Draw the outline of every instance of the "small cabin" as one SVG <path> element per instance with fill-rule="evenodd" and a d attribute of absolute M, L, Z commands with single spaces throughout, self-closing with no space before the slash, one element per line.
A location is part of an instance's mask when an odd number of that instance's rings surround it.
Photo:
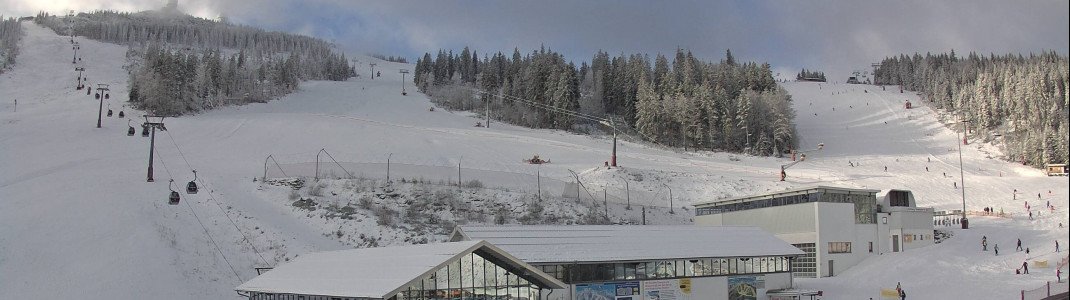
<path fill-rule="evenodd" d="M 1046 172 L 1048 176 L 1068 176 L 1068 171 L 1067 164 L 1046 164 Z"/>
<path fill-rule="evenodd" d="M 860 82 L 857 77 L 853 76 L 847 79 L 846 83 L 851 84 L 860 84 Z"/>

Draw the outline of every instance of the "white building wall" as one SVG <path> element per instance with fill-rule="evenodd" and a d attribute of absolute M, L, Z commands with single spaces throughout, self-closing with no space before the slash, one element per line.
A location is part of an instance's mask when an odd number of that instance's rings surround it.
<path fill-rule="evenodd" d="M 708 215 L 696 216 L 694 221 L 696 225 L 711 225 L 715 226 L 738 225 L 757 226 L 770 233 L 780 236 L 786 234 L 790 235 L 805 234 L 812 236 L 815 231 L 817 217 L 813 202 L 797 204 L 739 211 Z"/>
<path fill-rule="evenodd" d="M 819 277 L 835 276 L 862 261 L 870 255 L 868 248 L 869 242 L 875 242 L 877 238 L 876 226 L 871 224 L 855 224 L 854 204 L 830 203 L 821 202 L 817 203 L 818 216 L 821 221 L 818 226 L 818 238 L 816 254 L 819 268 Z M 829 242 L 851 242 L 851 253 L 829 253 Z M 830 275 L 829 261 L 833 261 Z"/>

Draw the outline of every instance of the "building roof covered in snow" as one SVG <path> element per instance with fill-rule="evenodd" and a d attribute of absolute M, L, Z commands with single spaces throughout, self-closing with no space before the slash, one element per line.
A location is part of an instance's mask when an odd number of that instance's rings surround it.
<path fill-rule="evenodd" d="M 788 256 L 803 255 L 802 251 L 757 227 L 741 226 L 711 226 L 669 225 L 663 226 L 641 225 L 539 225 L 535 226 L 458 226 L 451 237 L 451 241 L 472 240 L 486 240 L 528 263 L 554 263 L 632 261 L 670 259 L 778 256 Z"/>
<path fill-rule="evenodd" d="M 385 299 L 397 294 L 406 287 L 417 282 L 464 255 L 475 252 L 508 266 L 536 285 L 552 288 L 563 288 L 565 284 L 485 241 L 475 240 L 470 241 L 333 251 L 310 253 L 275 268 L 238 286 L 236 290 L 244 292 L 315 295 L 342 297 Z"/>

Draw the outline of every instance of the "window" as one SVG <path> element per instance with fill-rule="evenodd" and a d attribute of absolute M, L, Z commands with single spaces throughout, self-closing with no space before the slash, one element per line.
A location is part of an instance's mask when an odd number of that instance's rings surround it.
<path fill-rule="evenodd" d="M 832 254 L 837 253 L 851 253 L 851 242 L 828 242 L 828 253 Z"/>

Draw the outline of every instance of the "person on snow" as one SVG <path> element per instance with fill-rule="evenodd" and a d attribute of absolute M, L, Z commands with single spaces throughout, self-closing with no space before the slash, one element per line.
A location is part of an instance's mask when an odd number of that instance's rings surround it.
<path fill-rule="evenodd" d="M 981 244 L 982 244 L 983 251 L 987 251 L 987 237 L 983 235 Z"/>
<path fill-rule="evenodd" d="M 1058 240 L 1055 241 L 1055 246 L 1056 252 L 1060 252 L 1060 246 Z"/>
<path fill-rule="evenodd" d="M 1026 247 L 1025 250 L 1025 252 L 1027 255 L 1030 254 L 1030 248 Z"/>
<path fill-rule="evenodd" d="M 1021 238 L 1017 239 L 1017 246 L 1016 251 L 1021 251 L 1023 250 L 1022 245 L 1022 243 L 1020 239 Z"/>
<path fill-rule="evenodd" d="M 929 168 L 926 166 L 925 168 L 926 172 L 929 172 Z"/>
<path fill-rule="evenodd" d="M 906 295 L 904 290 L 900 289 L 899 294 L 899 296 L 901 300 L 905 300 L 906 299 Z"/>
<path fill-rule="evenodd" d="M 998 256 L 999 251 L 998 244 L 994 244 L 994 251 L 996 256 Z"/>
<path fill-rule="evenodd" d="M 1028 263 L 1027 261 L 1024 261 L 1022 265 L 1023 273 L 1024 274 L 1029 274 Z"/>

